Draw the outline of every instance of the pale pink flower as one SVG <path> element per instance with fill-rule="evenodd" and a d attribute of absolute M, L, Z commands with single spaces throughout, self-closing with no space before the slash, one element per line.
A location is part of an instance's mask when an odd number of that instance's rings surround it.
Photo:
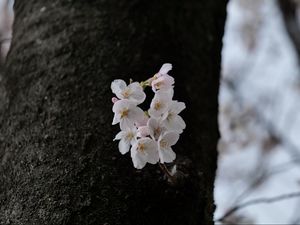
<path fill-rule="evenodd" d="M 150 108 L 148 111 L 148 112 L 151 117 L 158 118 L 168 110 L 168 107 L 172 100 L 173 95 L 173 91 L 157 91 L 155 95 L 151 102 L 150 107 Z"/>
<path fill-rule="evenodd" d="M 117 79 L 112 82 L 111 85 L 112 92 L 120 99 L 127 99 L 134 102 L 134 103 L 139 104 L 145 101 L 146 96 L 144 92 L 142 87 L 141 87 L 140 83 L 136 82 L 130 83 L 127 87 L 126 82 L 120 79 Z"/>
<path fill-rule="evenodd" d="M 123 154 L 127 153 L 129 150 L 131 145 L 133 145 L 137 140 L 137 129 L 134 127 L 129 127 L 125 130 L 121 130 L 116 136 L 114 140 L 120 140 L 118 145 L 120 153 Z"/>
<path fill-rule="evenodd" d="M 116 102 L 113 106 L 113 112 L 115 113 L 112 124 L 113 125 L 120 123 L 120 127 L 123 131 L 124 130 L 129 127 L 131 127 L 138 121 L 142 121 L 144 117 L 144 113 L 143 110 L 138 107 L 132 102 L 128 100 L 123 99 Z"/>
<path fill-rule="evenodd" d="M 179 134 L 175 132 L 167 132 L 165 133 L 159 137 L 158 144 L 158 151 L 161 164 L 162 163 L 170 163 L 174 161 L 176 157 L 176 155 L 174 151 L 172 150 L 171 146 L 175 145 L 177 142 L 179 138 Z"/>
<path fill-rule="evenodd" d="M 165 130 L 165 129 L 160 122 L 160 121 L 154 118 L 150 118 L 148 122 L 147 127 L 148 127 L 150 136 L 155 140 L 159 140 L 158 139 L 160 136 Z"/>
<path fill-rule="evenodd" d="M 155 164 L 159 161 L 159 157 L 157 149 L 157 143 L 153 140 L 149 138 L 145 137 L 147 138 L 142 138 L 137 140 L 134 144 L 131 149 L 131 155 L 134 167 L 138 169 L 142 169 L 146 164 L 146 163 Z"/>
<path fill-rule="evenodd" d="M 174 78 L 169 75 L 165 74 L 166 75 L 163 75 L 153 80 L 151 84 L 152 88 L 152 89 L 154 92 L 158 90 L 167 90 L 173 88 L 174 80 Z"/>
<path fill-rule="evenodd" d="M 167 74 L 172 68 L 172 65 L 168 63 L 165 64 L 164 63 L 160 70 L 154 77 L 154 78 L 151 83 L 152 89 L 155 93 L 158 90 L 168 90 L 173 88 L 173 84 L 175 83 L 174 78 Z"/>
<path fill-rule="evenodd" d="M 183 129 L 185 129 L 186 125 L 184 121 L 181 116 L 178 115 L 182 110 L 186 108 L 185 103 L 176 101 L 172 101 L 167 110 L 162 117 L 163 123 L 163 124 L 168 130 L 177 132 L 182 133 Z"/>

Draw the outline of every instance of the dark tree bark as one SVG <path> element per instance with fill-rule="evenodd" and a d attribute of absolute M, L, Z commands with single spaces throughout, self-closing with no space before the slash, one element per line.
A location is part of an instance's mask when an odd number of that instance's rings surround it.
<path fill-rule="evenodd" d="M 213 190 L 217 158 L 216 145 L 219 137 L 217 121 L 221 42 L 225 18 L 225 1 L 185 0 L 163 0 L 157 1 L 135 0 L 130 1 L 120 0 L 64 0 L 24 1 L 16 0 L 15 7 L 16 15 L 12 48 L 8 56 L 5 72 L 1 80 L 0 95 L 0 224 L 27 225 L 83 225 L 87 224 L 108 225 L 152 225 L 157 224 L 188 225 L 211 224 L 214 209 Z M 157 167 L 149 165 L 141 171 L 134 169 L 129 156 L 121 156 L 112 140 L 117 131 L 116 127 L 111 126 L 112 116 L 110 83 L 115 78 L 142 80 L 154 74 L 164 62 L 171 62 L 174 66 L 172 73 L 176 80 L 175 92 L 176 99 L 187 102 L 187 109 L 183 115 L 188 125 L 175 150 L 178 154 L 178 166 L 190 176 L 178 187 L 168 184 Z"/>
<path fill-rule="evenodd" d="M 300 28 L 298 23 L 297 12 L 300 2 L 297 0 L 278 0 L 279 7 L 282 13 L 283 18 L 286 30 L 294 46 L 298 58 L 298 62 L 300 65 Z"/>

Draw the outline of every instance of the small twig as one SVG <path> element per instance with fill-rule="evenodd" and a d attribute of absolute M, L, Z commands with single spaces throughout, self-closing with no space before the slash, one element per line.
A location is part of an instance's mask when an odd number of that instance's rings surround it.
<path fill-rule="evenodd" d="M 273 175 L 284 172 L 292 167 L 292 163 L 296 162 L 294 161 L 299 161 L 299 159 L 295 159 L 297 160 L 292 160 L 288 162 L 283 163 L 272 167 L 266 171 L 261 174 L 258 175 L 244 191 L 236 198 L 234 206 L 235 205 L 239 203 L 237 202 L 240 202 L 248 196 L 253 191 L 255 186 L 258 182 L 264 178 L 264 182 Z"/>
<path fill-rule="evenodd" d="M 259 111 L 257 107 L 253 105 L 254 112 L 256 113 L 256 119 L 259 125 L 260 126 L 266 130 L 270 136 L 275 137 L 281 145 L 285 147 L 285 148 L 293 159 L 295 159 L 294 163 L 295 162 L 299 162 L 300 161 L 300 153 L 298 147 L 293 141 L 286 137 L 277 129 L 275 124 L 269 119 L 260 112 Z M 245 100 L 243 96 L 239 92 L 238 84 L 234 83 L 236 82 L 230 79 L 224 78 L 223 79 L 224 83 L 236 98 L 238 104 L 242 106 L 242 102 L 246 101 Z M 295 165 L 300 166 L 300 164 L 298 163 Z"/>
<path fill-rule="evenodd" d="M 267 198 L 260 198 L 247 201 L 236 206 L 232 208 L 223 215 L 223 216 L 216 220 L 216 222 L 221 222 L 234 213 L 239 210 L 246 207 L 257 204 L 265 204 L 272 203 L 280 201 L 289 199 L 291 198 L 300 197 L 300 192 L 295 192 L 293 193 L 285 194 L 273 197 Z"/>
<path fill-rule="evenodd" d="M 176 182 L 175 178 L 174 177 L 170 172 L 166 166 L 165 164 L 159 163 L 159 165 L 162 171 L 164 172 L 171 182 L 175 184 Z"/>

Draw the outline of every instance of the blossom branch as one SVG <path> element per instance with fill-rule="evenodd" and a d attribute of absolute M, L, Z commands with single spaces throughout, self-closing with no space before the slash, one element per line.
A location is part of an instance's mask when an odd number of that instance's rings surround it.
<path fill-rule="evenodd" d="M 154 164 L 158 163 L 162 170 L 173 183 L 176 180 L 168 170 L 164 163 L 172 163 L 176 158 L 176 154 L 172 148 L 177 142 L 186 125 L 179 113 L 186 108 L 185 103 L 173 100 L 174 92 L 174 85 L 175 81 L 173 77 L 167 74 L 172 68 L 171 64 L 167 63 L 162 65 L 161 69 L 153 76 L 145 81 L 140 82 L 133 82 L 133 80 L 127 85 L 125 81 L 120 79 L 114 80 L 111 84 L 112 91 L 116 96 L 112 98 L 114 116 L 112 125 L 120 124 L 120 131 L 116 136 L 114 140 L 119 140 L 119 150 L 121 154 L 130 153 L 134 167 L 141 170 L 147 163 Z M 144 111 L 139 105 L 145 101 L 146 97 L 144 90 L 147 87 L 151 87 L 154 95 L 148 110 Z"/>

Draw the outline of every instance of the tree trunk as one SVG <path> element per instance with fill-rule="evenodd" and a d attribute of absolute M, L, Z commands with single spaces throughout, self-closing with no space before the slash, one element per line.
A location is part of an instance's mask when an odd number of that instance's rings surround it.
<path fill-rule="evenodd" d="M 298 12 L 300 5 L 300 1 L 294 0 L 278 0 L 279 9 L 281 10 L 282 15 L 285 26 L 287 33 L 289 36 L 293 45 L 294 45 L 295 52 L 297 53 L 298 64 L 300 64 L 300 32 L 298 16 Z"/>
<path fill-rule="evenodd" d="M 219 137 L 217 121 L 221 42 L 223 33 L 225 17 L 225 1 L 175 0 L 162 0 L 158 1 L 136 0 L 129 1 L 121 0 L 62 0 L 26 1 L 16 0 L 15 7 L 16 17 L 14 27 L 14 36 L 0 88 L 0 224 L 27 225 L 93 225 L 188 225 L 211 224 L 214 209 L 213 190 L 217 157 L 216 145 Z M 174 70 L 176 99 L 186 102 L 187 108 L 183 116 L 188 125 L 175 149 L 178 155 L 178 167 L 190 176 L 180 185 L 172 186 L 164 178 L 157 165 L 148 165 L 141 171 L 134 169 L 129 155 L 121 156 L 113 139 L 118 129 L 111 126 L 113 115 L 112 111 L 110 83 L 117 78 L 127 80 L 143 80 L 157 72 L 161 65 L 166 62 L 173 62 Z"/>

